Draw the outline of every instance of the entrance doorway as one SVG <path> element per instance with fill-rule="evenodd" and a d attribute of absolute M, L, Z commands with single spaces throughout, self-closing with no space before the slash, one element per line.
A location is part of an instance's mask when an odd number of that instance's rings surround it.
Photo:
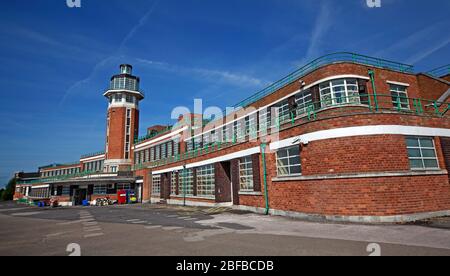
<path fill-rule="evenodd" d="M 76 189 L 74 192 L 74 205 L 77 206 L 82 205 L 84 200 L 88 199 L 87 198 L 87 189 Z"/>

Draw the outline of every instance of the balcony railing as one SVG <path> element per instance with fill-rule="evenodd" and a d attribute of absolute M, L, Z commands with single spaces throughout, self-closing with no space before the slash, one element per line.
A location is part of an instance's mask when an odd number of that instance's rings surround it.
<path fill-rule="evenodd" d="M 154 138 L 161 135 L 169 133 L 172 131 L 172 127 L 170 126 L 161 131 L 156 133 L 150 134 L 136 138 L 135 140 L 135 144 L 137 144 L 142 143 L 146 141 Z"/>
<path fill-rule="evenodd" d="M 435 77 L 442 77 L 450 74 L 450 64 L 443 66 L 435 69 L 428 72 L 427 73 Z"/>
<path fill-rule="evenodd" d="M 112 91 L 119 90 L 117 91 L 124 90 L 132 91 L 138 93 L 139 93 L 143 96 L 145 97 L 146 96 L 144 91 L 140 89 L 136 89 L 122 88 L 118 88 L 106 87 L 108 88 L 104 89 L 104 94 L 110 91 Z"/>
<path fill-rule="evenodd" d="M 259 129 L 252 129 L 248 131 L 241 131 L 241 133 L 248 132 L 244 135 L 233 135 L 231 141 L 210 143 L 201 148 L 196 149 L 183 154 L 179 154 L 171 157 L 156 161 L 137 164 L 133 166 L 133 170 L 137 170 L 145 168 L 156 168 L 174 163 L 186 161 L 213 153 L 250 141 L 255 141 L 259 138 L 294 127 L 320 120 L 336 118 L 353 115 L 388 114 L 400 114 L 407 115 L 436 117 L 440 118 L 449 116 L 450 112 L 450 103 L 440 102 L 431 100 L 402 97 L 394 97 L 388 94 L 380 94 L 375 96 L 371 94 L 362 94 L 358 96 L 340 97 L 333 103 L 328 100 L 308 103 L 307 105 L 299 106 L 285 115 L 279 115 L 272 119 L 273 124 L 269 127 L 261 125 Z"/>
<path fill-rule="evenodd" d="M 105 153 L 105 151 L 98 151 L 98 152 L 86 154 L 81 156 L 81 160 L 82 159 L 98 156 L 106 154 Z"/>
<path fill-rule="evenodd" d="M 66 180 L 79 178 L 86 177 L 92 175 L 96 175 L 103 174 L 103 172 L 88 171 L 84 171 L 84 172 L 73 174 L 67 175 L 63 175 L 51 177 L 42 178 L 34 180 L 24 181 L 19 181 L 18 183 L 19 185 L 28 184 L 36 184 L 47 183 Z"/>
<path fill-rule="evenodd" d="M 285 77 L 237 104 L 234 108 L 245 107 L 269 95 L 301 78 L 322 66 L 335 63 L 349 62 L 393 70 L 405 73 L 414 73 L 414 66 L 400 63 L 382 59 L 346 52 L 340 52 L 323 56 L 309 63 Z"/>

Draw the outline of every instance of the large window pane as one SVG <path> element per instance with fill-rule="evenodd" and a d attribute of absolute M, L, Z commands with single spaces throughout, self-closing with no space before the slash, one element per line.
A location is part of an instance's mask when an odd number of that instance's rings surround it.
<path fill-rule="evenodd" d="M 278 176 L 284 176 L 297 175 L 301 174 L 301 163 L 299 146 L 295 146 L 287 148 L 278 150 L 277 155 L 277 168 Z"/>
<path fill-rule="evenodd" d="M 423 170 L 430 169 L 439 169 L 439 166 L 436 154 L 436 152 L 433 138 L 421 137 L 407 137 L 406 141 L 407 145 L 408 155 L 410 161 L 411 169 L 415 170 L 419 169 Z"/>

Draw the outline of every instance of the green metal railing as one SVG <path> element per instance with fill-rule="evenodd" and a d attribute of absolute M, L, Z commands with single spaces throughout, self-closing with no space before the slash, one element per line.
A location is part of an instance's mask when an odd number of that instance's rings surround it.
<path fill-rule="evenodd" d="M 450 64 L 443 66 L 432 70 L 427 72 L 429 74 L 435 77 L 442 77 L 450 74 Z"/>
<path fill-rule="evenodd" d="M 106 154 L 105 153 L 105 151 L 98 151 L 98 152 L 87 154 L 81 156 L 81 159 L 92 157 L 102 155 Z"/>
<path fill-rule="evenodd" d="M 381 114 L 389 114 L 393 113 L 419 116 L 446 117 L 450 114 L 450 104 L 431 100 L 403 97 L 394 97 L 388 94 L 362 94 L 358 95 L 336 97 L 329 99 L 310 103 L 298 106 L 297 108 L 284 114 L 278 114 L 277 118 L 272 118 L 272 122 L 269 127 L 265 124 L 260 125 L 258 130 L 256 126 L 248 131 L 242 131 L 232 137 L 225 142 L 213 142 L 196 149 L 164 159 L 156 161 L 143 163 L 134 165 L 132 169 L 137 170 L 147 168 L 154 168 L 185 161 L 195 158 L 218 152 L 223 150 L 248 141 L 257 141 L 258 138 L 315 121 L 354 115 Z"/>
<path fill-rule="evenodd" d="M 52 177 L 42 178 L 34 180 L 24 181 L 19 181 L 18 183 L 19 185 L 24 184 L 37 184 L 53 182 L 58 181 L 62 181 L 77 178 L 84 177 L 96 174 L 101 174 L 101 172 L 88 171 L 84 171 L 84 172 L 74 174 L 57 176 Z"/>
<path fill-rule="evenodd" d="M 73 161 L 75 162 L 61 163 L 57 163 L 44 166 L 39 167 L 40 170 L 45 169 L 54 168 L 70 166 L 75 166 L 80 164 L 80 162 L 78 161 Z"/>
<path fill-rule="evenodd" d="M 171 132 L 172 128 L 172 126 L 168 126 L 168 127 L 164 129 L 164 130 L 157 133 L 145 135 L 146 136 L 139 137 L 135 139 L 135 144 L 138 144 L 154 138 L 161 135 L 166 134 Z"/>
<path fill-rule="evenodd" d="M 264 97 L 273 93 L 281 88 L 286 86 L 301 78 L 322 66 L 334 63 L 348 62 L 388 69 L 405 73 L 414 73 L 414 67 L 411 65 L 404 64 L 383 59 L 366 56 L 348 52 L 339 52 L 323 56 L 311 62 L 285 77 L 237 104 L 235 108 L 248 106 Z"/>

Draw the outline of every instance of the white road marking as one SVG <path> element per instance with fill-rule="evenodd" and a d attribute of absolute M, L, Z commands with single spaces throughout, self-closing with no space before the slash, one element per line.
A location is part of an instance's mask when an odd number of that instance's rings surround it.
<path fill-rule="evenodd" d="M 146 221 L 136 221 L 132 222 L 132 224 L 144 224 L 148 222 Z"/>
<path fill-rule="evenodd" d="M 64 232 L 60 232 L 62 233 L 58 233 L 50 234 L 46 235 L 47 238 L 57 237 L 62 235 L 66 233 Z"/>
<path fill-rule="evenodd" d="M 105 234 L 103 233 L 96 233 L 92 234 L 84 235 L 84 238 L 90 238 L 102 236 Z"/>
<path fill-rule="evenodd" d="M 0 209 L 0 212 L 17 211 L 24 210 L 29 209 L 31 209 L 27 207 L 25 208 L 14 208 L 4 209 Z"/>
<path fill-rule="evenodd" d="M 125 220 L 128 222 L 140 221 L 140 219 L 131 219 L 129 220 Z"/>
<path fill-rule="evenodd" d="M 148 229 L 149 229 L 149 230 L 162 228 L 162 226 L 147 226 L 143 228 Z"/>
<path fill-rule="evenodd" d="M 16 213 L 10 214 L 13 216 L 31 216 L 36 215 L 42 213 L 40 212 L 28 212 L 24 213 Z"/>
<path fill-rule="evenodd" d="M 84 228 L 84 231 L 87 232 L 95 232 L 103 230 L 99 227 L 92 227 L 90 228 Z"/>
<path fill-rule="evenodd" d="M 183 229 L 183 227 L 163 227 L 162 229 L 166 231 L 171 231 Z"/>

